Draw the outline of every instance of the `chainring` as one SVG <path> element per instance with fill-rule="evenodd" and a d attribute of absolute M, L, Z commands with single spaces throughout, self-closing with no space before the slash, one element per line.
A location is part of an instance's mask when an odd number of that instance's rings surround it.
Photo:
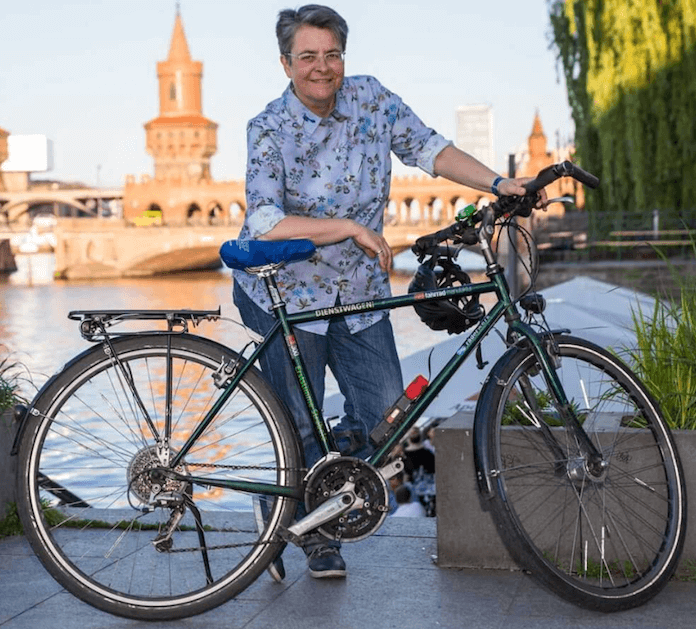
<path fill-rule="evenodd" d="M 388 513 L 388 491 L 386 481 L 375 467 L 360 459 L 353 457 L 338 457 L 323 462 L 313 470 L 305 488 L 305 502 L 308 514 L 330 498 L 339 493 L 352 490 L 357 497 L 356 508 L 335 518 L 317 529 L 321 534 L 330 539 L 339 539 L 343 541 L 359 541 L 372 535 L 382 524 Z"/>

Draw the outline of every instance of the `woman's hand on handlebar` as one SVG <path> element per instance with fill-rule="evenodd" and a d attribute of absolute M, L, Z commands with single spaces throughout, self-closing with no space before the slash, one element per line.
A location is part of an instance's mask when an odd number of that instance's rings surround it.
<path fill-rule="evenodd" d="M 524 178 L 504 179 L 500 181 L 497 187 L 500 194 L 500 196 L 523 196 L 527 194 L 527 192 L 524 186 L 535 178 L 525 177 Z M 547 196 L 546 192 L 543 188 L 539 193 L 539 199 L 534 207 L 546 210 L 546 204 Z"/>

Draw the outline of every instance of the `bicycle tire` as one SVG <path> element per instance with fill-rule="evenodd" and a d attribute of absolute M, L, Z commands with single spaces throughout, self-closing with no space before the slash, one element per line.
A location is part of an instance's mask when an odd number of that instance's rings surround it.
<path fill-rule="evenodd" d="M 607 612 L 625 610 L 645 603 L 662 589 L 676 570 L 685 537 L 687 506 L 683 471 L 674 441 L 656 403 L 629 368 L 611 353 L 585 340 L 564 335 L 555 337 L 557 372 L 572 407 L 607 465 L 602 474 L 588 474 L 580 457 L 575 438 L 563 425 L 557 405 L 531 349 L 510 349 L 493 368 L 480 397 L 476 426 L 482 437 L 477 443 L 477 459 L 488 456 L 491 497 L 486 502 L 504 544 L 519 565 L 552 591 L 580 607 Z M 548 426 L 551 438 L 543 436 Z"/>
<path fill-rule="evenodd" d="M 149 470 L 164 465 L 144 417 L 145 408 L 159 433 L 163 434 L 168 382 L 171 386 L 171 459 L 222 391 L 212 376 L 224 364 L 234 364 L 239 356 L 220 344 L 192 335 L 123 337 L 112 342 L 122 368 L 103 344 L 93 347 L 71 361 L 43 387 L 32 404 L 20 447 L 18 507 L 26 535 L 38 558 L 58 582 L 77 597 L 99 609 L 125 617 L 153 620 L 177 619 L 207 611 L 229 600 L 250 585 L 284 547 L 277 530 L 291 523 L 298 501 L 289 497 L 266 498 L 265 522 L 254 517 L 254 495 L 170 479 L 154 480 Z M 301 486 L 301 456 L 296 433 L 286 409 L 256 368 L 251 369 L 179 466 L 177 471 L 205 477 L 269 482 L 290 487 Z M 171 500 L 165 507 L 152 508 L 152 498 L 160 488 Z M 167 379 L 167 342 L 171 342 L 171 377 Z M 173 531 L 170 539 L 155 540 L 169 529 Z M 175 524 L 175 512 L 184 514 Z"/>

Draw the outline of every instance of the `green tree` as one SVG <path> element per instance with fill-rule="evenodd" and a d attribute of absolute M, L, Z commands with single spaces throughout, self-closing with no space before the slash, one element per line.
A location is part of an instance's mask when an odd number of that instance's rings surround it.
<path fill-rule="evenodd" d="M 576 128 L 576 149 L 581 164 L 602 179 L 601 194 L 588 195 L 588 210 L 615 214 L 645 212 L 647 216 L 655 207 L 679 215 L 696 207 L 696 0 L 549 0 L 549 9 L 553 45 L 566 80 L 569 101 Z"/>

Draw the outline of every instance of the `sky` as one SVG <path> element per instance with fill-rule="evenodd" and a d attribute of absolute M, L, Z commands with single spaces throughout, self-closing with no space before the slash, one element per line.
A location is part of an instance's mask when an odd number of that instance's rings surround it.
<path fill-rule="evenodd" d="M 176 11 L 175 0 L 28 0 L 24 2 L 0 0 L 0 128 L 17 135 L 44 134 L 54 143 L 53 171 L 31 175 L 33 180 L 46 178 L 104 186 L 122 186 L 126 175 L 153 174 L 153 159 L 146 153 L 144 124 L 159 114 L 156 63 L 167 58 Z M 333 0 L 326 3 L 342 14 L 349 26 L 345 74 L 371 74 L 405 101 L 424 122 L 448 138 L 455 139 L 455 110 L 462 105 L 487 104 L 493 108 L 496 168 L 505 173 L 508 155 L 525 145 L 537 110 L 551 147 L 572 137 L 573 128 L 565 87 L 550 46 L 547 0 Z M 288 81 L 281 67 L 274 30 L 278 11 L 303 4 L 279 0 L 181 0 L 181 14 L 192 59 L 203 62 L 203 115 L 218 123 L 218 150 L 210 162 L 214 180 L 243 179 L 246 161 L 245 123 L 285 90 Z M 395 174 L 417 173 L 393 160 Z"/>

